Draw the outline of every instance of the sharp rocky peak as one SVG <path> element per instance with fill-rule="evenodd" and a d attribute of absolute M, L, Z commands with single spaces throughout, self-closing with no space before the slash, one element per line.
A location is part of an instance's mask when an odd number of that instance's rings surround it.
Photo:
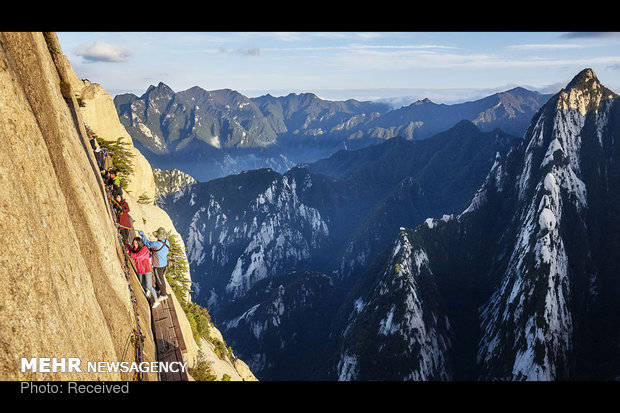
<path fill-rule="evenodd" d="M 577 74 L 567 85 L 566 90 L 569 90 L 576 87 L 578 88 L 589 87 L 598 87 L 600 84 L 595 72 L 590 68 L 586 68 Z"/>
<path fill-rule="evenodd" d="M 419 100 L 413 103 L 415 105 L 431 104 L 435 103 L 430 100 L 431 99 L 425 98 L 421 100 Z"/>
<path fill-rule="evenodd" d="M 167 85 L 162 82 L 159 82 L 157 86 L 150 85 L 148 89 L 146 91 L 141 98 L 142 99 L 148 97 L 150 97 L 152 93 L 156 93 L 157 96 L 166 95 L 173 95 L 174 91 Z"/>
<path fill-rule="evenodd" d="M 583 115 L 591 111 L 597 111 L 600 105 L 602 100 L 617 97 L 615 93 L 603 86 L 599 81 L 594 71 L 590 68 L 586 68 L 577 74 L 567 85 L 563 90 L 558 93 L 557 107 L 564 110 L 577 109 Z"/>

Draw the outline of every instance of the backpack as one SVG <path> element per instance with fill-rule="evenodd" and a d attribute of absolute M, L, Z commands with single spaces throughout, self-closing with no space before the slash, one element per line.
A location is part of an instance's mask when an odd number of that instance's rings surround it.
<path fill-rule="evenodd" d="M 155 267 L 160 267 L 159 262 L 159 255 L 157 252 L 159 251 L 165 246 L 169 248 L 168 244 L 165 241 L 159 240 L 163 244 L 160 248 L 156 249 L 151 247 L 149 247 L 149 249 L 151 253 L 152 266 Z"/>

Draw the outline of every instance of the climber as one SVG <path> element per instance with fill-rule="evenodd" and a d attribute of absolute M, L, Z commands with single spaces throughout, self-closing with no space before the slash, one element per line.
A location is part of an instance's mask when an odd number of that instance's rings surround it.
<path fill-rule="evenodd" d="M 127 243 L 129 238 L 129 230 L 133 227 L 128 213 L 130 210 L 127 202 L 120 194 L 116 194 L 115 198 L 112 198 L 114 202 L 114 207 L 117 217 L 117 222 L 119 226 L 120 232 L 124 243 Z"/>
<path fill-rule="evenodd" d="M 102 168 L 100 172 L 102 179 L 106 188 L 109 180 L 109 171 L 106 170 Z"/>
<path fill-rule="evenodd" d="M 98 145 L 95 139 L 92 135 L 89 136 L 89 140 L 92 150 L 95 151 L 98 147 Z"/>
<path fill-rule="evenodd" d="M 95 158 L 97 162 L 98 167 L 101 168 L 103 167 L 103 153 L 97 142 L 93 136 L 90 136 L 90 142 Z"/>
<path fill-rule="evenodd" d="M 117 170 L 115 172 L 115 177 L 113 178 L 113 182 L 112 182 L 114 186 L 120 189 L 122 186 L 122 182 L 123 178 L 120 176 L 120 172 L 121 171 Z"/>
<path fill-rule="evenodd" d="M 144 245 L 140 237 L 135 237 L 131 243 L 134 245 L 126 244 L 131 257 L 135 260 L 137 272 L 141 283 L 145 289 L 147 298 L 152 295 L 153 299 L 152 308 L 156 308 L 162 300 L 162 298 L 158 297 L 157 293 L 152 284 L 152 270 L 150 262 L 150 256 L 151 254 L 149 248 Z"/>
<path fill-rule="evenodd" d="M 114 179 L 116 175 L 116 173 L 114 169 L 108 169 L 107 172 L 107 179 L 106 184 L 109 188 L 110 187 L 114 185 Z"/>
<path fill-rule="evenodd" d="M 103 147 L 102 148 L 102 153 L 103 165 L 104 169 L 108 170 L 109 168 L 113 167 L 113 164 L 112 159 L 107 150 L 107 148 Z"/>
<path fill-rule="evenodd" d="M 121 179 L 119 175 L 118 177 L 118 171 L 113 169 L 109 170 L 109 177 L 107 183 L 107 185 L 110 189 L 115 199 L 118 194 L 122 195 L 122 191 L 120 181 Z"/>
<path fill-rule="evenodd" d="M 165 273 L 167 266 L 167 257 L 169 250 L 169 246 L 167 242 L 167 235 L 165 230 L 163 227 L 159 227 L 155 233 L 156 241 L 149 241 L 145 236 L 143 231 L 138 231 L 138 233 L 142 238 L 143 244 L 150 248 L 152 255 L 152 264 L 156 282 L 160 295 L 160 298 L 165 299 L 168 297 L 166 292 Z"/>

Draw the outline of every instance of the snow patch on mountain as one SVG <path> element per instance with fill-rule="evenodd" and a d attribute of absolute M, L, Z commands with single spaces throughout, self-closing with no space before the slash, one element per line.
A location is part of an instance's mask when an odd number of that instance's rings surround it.
<path fill-rule="evenodd" d="M 561 367 L 563 358 L 571 348 L 572 320 L 569 310 L 570 288 L 568 277 L 568 261 L 562 237 L 559 230 L 563 206 L 554 174 L 549 173 L 538 186 L 533 199 L 522 220 L 522 225 L 500 287 L 481 311 L 484 332 L 478 355 L 479 362 L 490 366 L 504 353 L 515 354 L 511 375 L 505 379 L 550 380 L 556 379 L 556 368 Z M 538 205 L 534 200 L 541 191 L 546 191 Z M 542 309 L 536 301 L 541 293 L 544 298 Z M 534 271 L 530 266 L 528 257 L 534 257 Z M 508 341 L 506 330 L 511 330 L 514 337 Z M 524 312 L 525 307 L 536 311 Z"/>
<path fill-rule="evenodd" d="M 406 232 L 401 232 L 398 242 L 394 249 L 397 253 L 392 254 L 396 257 L 392 267 L 387 269 L 384 275 L 384 280 L 380 285 L 380 292 L 387 293 L 394 288 L 405 292 L 405 300 L 399 304 L 404 306 L 403 313 L 398 320 L 394 320 L 395 305 L 391 306 L 388 312 L 380 322 L 379 333 L 384 335 L 398 334 L 407 342 L 410 348 L 420 345 L 419 358 L 419 368 L 411 371 L 405 380 L 423 380 L 431 378 L 447 378 L 448 374 L 445 368 L 446 360 L 446 354 L 449 344 L 448 340 L 436 329 L 437 325 L 436 314 L 424 315 L 425 311 L 429 311 L 424 304 L 425 297 L 421 297 L 418 282 L 418 278 L 422 276 L 422 272 L 426 272 L 426 276 L 432 276 L 429 266 L 429 258 L 423 249 L 414 247 Z M 432 319 L 431 325 L 427 322 Z"/>
<path fill-rule="evenodd" d="M 355 380 L 358 372 L 358 356 L 354 355 L 347 352 L 343 354 L 337 365 L 338 373 L 338 381 L 350 381 Z"/>
<path fill-rule="evenodd" d="M 246 206 L 233 205 L 220 194 L 216 200 L 214 193 L 208 193 L 208 202 L 198 205 L 198 191 L 202 191 L 202 187 L 198 186 L 183 190 L 183 194 L 174 197 L 174 203 L 185 202 L 191 208 L 197 208 L 192 215 L 186 231 L 188 258 L 192 267 L 204 268 L 208 274 L 210 268 L 228 268 L 229 276 L 219 294 L 225 293 L 235 297 L 242 295 L 258 281 L 295 267 L 298 263 L 310 259 L 313 250 L 320 247 L 329 236 L 329 227 L 318 210 L 303 203 L 299 192 L 313 186 L 308 173 L 295 176 L 280 175 L 264 169 L 266 175 L 275 177 L 248 199 Z M 256 190 L 238 185 L 232 190 L 242 193 Z M 241 177 L 239 182 L 245 182 Z M 199 197 L 204 200 L 205 195 Z"/>
<path fill-rule="evenodd" d="M 300 262 L 310 258 L 312 249 L 318 247 L 321 241 L 329 236 L 329 230 L 319 211 L 300 202 L 295 179 L 283 176 L 281 180 L 274 180 L 266 190 L 259 194 L 252 204 L 252 210 L 257 213 L 266 214 L 258 228 L 242 227 L 244 235 L 249 241 L 242 253 L 237 258 L 236 266 L 232 272 L 225 290 L 235 296 L 239 296 L 249 289 L 254 283 L 274 273 L 283 263 L 292 262 Z M 232 231 L 236 233 L 242 228 L 234 227 Z M 256 216 L 252 222 L 257 223 Z M 225 239 L 221 239 L 221 243 L 225 243 Z"/>
<path fill-rule="evenodd" d="M 187 255 L 189 263 L 199 265 L 204 261 L 205 255 L 203 252 L 204 244 L 203 246 L 204 239 L 204 235 L 201 228 L 198 223 L 202 213 L 206 210 L 203 206 L 193 215 L 188 231 L 188 235 L 186 239 L 187 251 Z"/>
<path fill-rule="evenodd" d="M 587 206 L 587 187 L 579 177 L 581 170 L 582 131 L 585 124 L 585 103 L 574 100 L 566 105 L 560 104 L 551 121 L 552 126 L 548 135 L 544 133 L 543 125 L 550 120 L 541 115 L 534 128 L 524 156 L 524 168 L 516 183 L 520 200 L 530 197 L 524 205 L 519 219 L 520 225 L 509 262 L 502 278 L 501 286 L 481 310 L 483 333 L 478 353 L 478 361 L 489 368 L 504 354 L 513 354 L 510 376 L 498 378 L 534 380 L 552 380 L 557 378 L 558 370 L 567 370 L 567 356 L 572 349 L 573 323 L 570 307 L 570 285 L 568 273 L 568 258 L 561 231 L 562 216 L 566 208 L 572 208 L 580 214 Z M 542 180 L 536 183 L 534 160 L 543 158 L 539 168 L 548 171 Z M 543 156 L 539 157 L 537 148 L 543 147 L 544 142 L 549 142 Z M 494 378 L 496 373 L 486 371 Z"/>
<path fill-rule="evenodd" d="M 549 146 L 542 163 L 540 167 L 544 167 L 548 164 L 554 160 L 555 153 L 559 151 L 562 155 L 564 152 L 563 148 L 560 142 L 557 138 L 553 139 L 553 140 Z"/>
<path fill-rule="evenodd" d="M 478 210 L 480 206 L 486 203 L 488 187 L 492 182 L 501 192 L 502 184 L 501 185 L 503 172 L 500 153 L 496 153 L 496 158 L 484 182 L 475 194 L 467 207 L 456 218 L 459 219 L 464 215 L 472 212 Z M 445 214 L 443 220 L 447 222 Z"/>
<path fill-rule="evenodd" d="M 440 327 L 436 314 L 425 304 L 425 300 L 432 300 L 432 297 L 422 297 L 420 289 L 420 277 L 432 277 L 426 252 L 421 248 L 414 247 L 407 230 L 401 230 L 398 240 L 393 246 L 390 255 L 390 263 L 384 271 L 375 289 L 377 297 L 366 302 L 360 297 L 355 301 L 351 315 L 352 320 L 379 316 L 376 326 L 377 335 L 385 337 L 376 348 L 365 350 L 378 353 L 386 352 L 392 341 L 405 343 L 407 358 L 415 358 L 418 362 L 406 368 L 402 380 L 449 379 L 447 364 L 447 353 L 449 346 L 449 341 Z M 342 351 L 338 366 L 338 376 L 340 380 L 359 380 L 358 355 L 347 347 Z M 380 303 L 391 301 L 391 305 L 385 306 Z M 400 353 L 394 357 L 404 355 Z"/>

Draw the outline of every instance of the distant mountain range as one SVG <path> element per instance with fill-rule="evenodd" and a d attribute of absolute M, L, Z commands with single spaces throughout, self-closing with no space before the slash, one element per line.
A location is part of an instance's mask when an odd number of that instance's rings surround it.
<path fill-rule="evenodd" d="M 617 247 L 620 243 L 619 178 L 620 105 L 617 95 L 600 84 L 593 71 L 587 68 L 537 110 L 521 139 L 498 130 L 486 132 L 467 119 L 425 140 L 397 138 L 354 151 L 340 151 L 327 158 L 280 173 L 266 168 L 186 186 L 160 201 L 185 239 L 194 279 L 196 301 L 211 308 L 213 319 L 261 380 L 614 380 L 620 377 L 620 316 Z"/>
<path fill-rule="evenodd" d="M 216 324 L 261 380 L 613 380 L 620 376 L 619 335 L 620 318 L 617 246 L 620 242 L 618 200 L 620 113 L 618 95 L 601 85 L 593 71 L 586 68 L 556 95 L 548 97 L 517 89 L 462 105 L 437 105 L 426 100 L 395 110 L 380 110 L 380 105 L 348 101 L 336 106 L 312 96 L 263 97 L 239 103 L 259 108 L 255 115 L 270 112 L 275 138 L 231 143 L 229 157 L 236 151 L 273 151 L 285 157 L 296 152 L 310 158 L 326 152 L 330 155 L 281 171 L 265 167 L 204 182 L 192 182 L 183 175 L 183 185 L 169 182 L 172 192 L 158 201 L 172 218 L 187 247 L 194 283 L 194 300 L 208 307 Z M 212 145 L 193 137 L 195 149 Z M 221 140 L 219 151 L 229 150 Z"/>
<path fill-rule="evenodd" d="M 327 101 L 309 93 L 295 94 L 279 97 L 267 95 L 251 99 L 230 89 L 208 91 L 195 87 L 177 93 L 165 84 L 159 83 L 156 87 L 152 86 L 140 97 L 133 94 L 116 95 L 114 101 L 120 120 L 132 137 L 136 146 L 156 169 L 179 169 L 202 181 L 250 170 L 267 167 L 283 173 L 296 164 L 309 163 L 329 156 L 339 150 L 352 150 L 379 143 L 397 136 L 410 140 L 424 139 L 450 128 L 462 120 L 469 120 L 484 132 L 498 128 L 514 136 L 522 136 L 533 114 L 550 97 L 521 88 L 516 88 L 475 101 L 453 105 L 437 104 L 425 99 L 394 110 L 387 104 L 352 100 L 340 101 Z"/>
<path fill-rule="evenodd" d="M 324 316 L 331 320 L 343 298 L 342 294 L 350 289 L 382 250 L 392 243 L 401 226 L 415 226 L 440 211 L 450 217 L 463 210 L 494 164 L 521 140 L 499 131 L 483 132 L 470 121 L 461 121 L 449 130 L 425 140 L 408 140 L 398 137 L 355 151 L 341 151 L 324 160 L 294 168 L 282 174 L 271 169 L 254 170 L 184 187 L 181 191 L 161 199 L 160 204 L 170 215 L 185 242 L 192 271 L 195 301 L 208 307 L 214 320 L 226 332 L 227 340 L 251 363 L 253 373 L 266 378 L 326 378 L 329 358 L 323 358 L 321 373 L 300 369 L 296 364 L 284 363 L 288 358 L 301 357 L 299 349 L 317 350 L 301 340 L 302 335 L 324 347 L 329 341 Z M 282 305 L 277 319 L 264 319 L 278 290 Z M 304 353 L 302 359 L 316 359 L 316 354 Z M 279 277 L 280 288 L 271 277 Z M 322 309 L 318 315 L 314 310 L 317 306 Z"/>

